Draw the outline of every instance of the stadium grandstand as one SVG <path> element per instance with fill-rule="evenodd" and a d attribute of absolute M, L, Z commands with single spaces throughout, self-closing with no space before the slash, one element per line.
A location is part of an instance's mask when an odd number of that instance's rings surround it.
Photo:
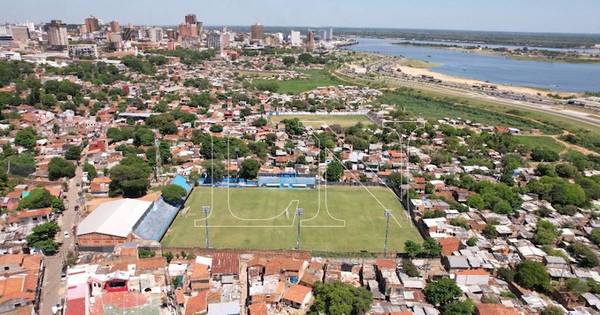
<path fill-rule="evenodd" d="M 258 187 L 283 188 L 315 188 L 316 184 L 316 179 L 314 175 L 301 175 L 294 173 L 281 173 L 277 174 L 258 174 Z"/>

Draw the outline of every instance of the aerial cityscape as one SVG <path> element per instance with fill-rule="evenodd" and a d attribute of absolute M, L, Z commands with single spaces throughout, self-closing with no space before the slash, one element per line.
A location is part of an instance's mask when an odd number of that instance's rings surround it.
<path fill-rule="evenodd" d="M 600 4 L 581 0 L 577 10 L 565 9 L 559 1 L 549 0 L 547 11 L 532 0 L 513 2 L 513 17 L 501 16 L 483 1 L 472 10 L 486 17 L 470 20 L 434 0 L 414 4 L 415 16 L 393 15 L 410 1 L 307 1 L 306 7 L 271 8 L 273 0 L 206 2 L 175 0 L 172 4 L 151 0 L 133 3 L 82 3 L 73 0 L 7 2 L 0 16 L 0 258 L 0 314 L 302 315 L 337 315 L 600 315 L 600 20 L 587 18 L 600 12 Z M 463 9 L 474 1 L 458 0 L 455 5 Z M 563 21 L 544 26 L 563 13 Z M 420 9 L 430 6 L 433 19 Z M 362 13 L 362 21 L 347 18 Z"/>

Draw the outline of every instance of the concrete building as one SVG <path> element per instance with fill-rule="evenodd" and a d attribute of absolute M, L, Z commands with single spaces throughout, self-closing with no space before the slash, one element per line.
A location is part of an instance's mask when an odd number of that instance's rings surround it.
<path fill-rule="evenodd" d="M 99 31 L 100 27 L 99 21 L 96 17 L 92 16 L 86 18 L 84 23 L 86 30 L 86 32 L 90 33 L 94 32 Z"/>
<path fill-rule="evenodd" d="M 114 20 L 110 22 L 110 31 L 114 33 L 119 32 L 120 32 L 120 25 L 118 21 Z"/>
<path fill-rule="evenodd" d="M 307 34 L 306 41 L 306 50 L 310 51 L 314 50 L 315 46 L 315 33 L 311 31 L 310 30 Z"/>
<path fill-rule="evenodd" d="M 25 44 L 29 41 L 30 37 L 30 33 L 28 27 L 26 26 L 12 26 L 11 25 L 10 30 L 12 34 L 13 40 L 23 44 Z"/>
<path fill-rule="evenodd" d="M 215 50 L 221 49 L 221 42 L 222 38 L 220 37 L 223 35 L 216 32 L 209 32 L 207 36 L 207 46 L 208 48 L 217 49 Z"/>
<path fill-rule="evenodd" d="M 98 54 L 97 45 L 95 44 L 78 44 L 74 45 L 69 45 L 68 47 L 68 51 L 69 57 L 74 58 L 98 58 Z"/>
<path fill-rule="evenodd" d="M 264 29 L 262 25 L 258 23 L 257 23 L 251 26 L 251 34 L 250 38 L 251 42 L 256 43 L 261 43 L 263 39 L 264 35 Z"/>
<path fill-rule="evenodd" d="M 296 47 L 300 47 L 302 44 L 301 35 L 299 31 L 295 31 L 293 29 L 290 33 L 290 36 L 289 41 L 292 46 Z"/>
<path fill-rule="evenodd" d="M 162 40 L 164 33 L 162 28 L 156 27 L 154 28 L 152 28 L 148 29 L 147 34 L 148 32 L 148 38 L 149 38 L 151 42 L 159 42 Z"/>
<path fill-rule="evenodd" d="M 67 31 L 66 24 L 59 20 L 53 20 L 47 25 L 48 31 L 48 46 L 52 49 L 57 49 L 61 50 L 65 49 L 68 45 L 68 35 Z"/>

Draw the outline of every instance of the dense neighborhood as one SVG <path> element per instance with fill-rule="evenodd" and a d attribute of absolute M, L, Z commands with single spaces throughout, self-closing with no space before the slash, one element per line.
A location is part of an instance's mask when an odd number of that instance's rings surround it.
<path fill-rule="evenodd" d="M 0 32 L 12 31 L 10 39 L 0 36 L 0 206 L 2 210 L 0 237 L 0 314 L 234 314 L 493 314 L 600 314 L 600 155 L 595 150 L 564 139 L 575 136 L 557 126 L 522 118 L 517 111 L 493 123 L 455 116 L 433 118 L 409 108 L 415 104 L 446 102 L 406 88 L 389 89 L 355 80 L 343 73 L 362 72 L 371 57 L 342 49 L 353 40 L 333 35 L 333 30 L 265 34 L 262 25 L 252 25 L 250 33 L 203 28 L 192 14 L 176 29 L 135 26 L 122 27 L 115 21 L 102 25 L 93 16 L 77 27 L 56 21 L 41 26 L 0 26 Z M 357 250 L 344 243 L 337 250 L 302 245 L 303 235 L 312 233 L 300 207 L 282 212 L 296 245 L 279 246 L 267 230 L 256 249 L 246 232 L 224 232 L 207 221 L 216 209 L 194 202 L 195 196 L 220 191 L 263 190 L 268 198 L 278 191 L 317 191 L 317 197 L 328 188 L 386 191 L 400 210 L 376 211 L 382 223 L 392 218 L 409 237 L 388 248 L 388 224 L 372 229 L 351 226 L 339 234 L 335 228 L 320 227 L 330 238 L 375 237 L 368 249 Z M 218 240 L 240 236 L 239 246 L 220 246 Z M 195 230 L 177 241 L 179 224 Z M 341 211 L 329 213 L 330 221 L 346 222 Z M 392 228 L 390 239 L 405 237 Z"/>

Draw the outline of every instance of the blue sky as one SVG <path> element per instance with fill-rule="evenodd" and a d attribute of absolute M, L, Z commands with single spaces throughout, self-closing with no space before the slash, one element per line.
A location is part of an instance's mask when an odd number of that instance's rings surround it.
<path fill-rule="evenodd" d="M 61 19 L 71 23 L 81 23 L 86 16 L 93 14 L 106 21 L 117 19 L 123 24 L 130 22 L 138 24 L 174 25 L 181 22 L 185 13 L 195 13 L 200 20 L 210 25 L 248 25 L 258 21 L 265 25 L 290 26 L 331 26 L 447 29 L 474 30 L 600 33 L 600 0 L 304 0 L 300 1 L 284 0 L 2 0 L 0 22 L 45 21 L 52 19 Z"/>

